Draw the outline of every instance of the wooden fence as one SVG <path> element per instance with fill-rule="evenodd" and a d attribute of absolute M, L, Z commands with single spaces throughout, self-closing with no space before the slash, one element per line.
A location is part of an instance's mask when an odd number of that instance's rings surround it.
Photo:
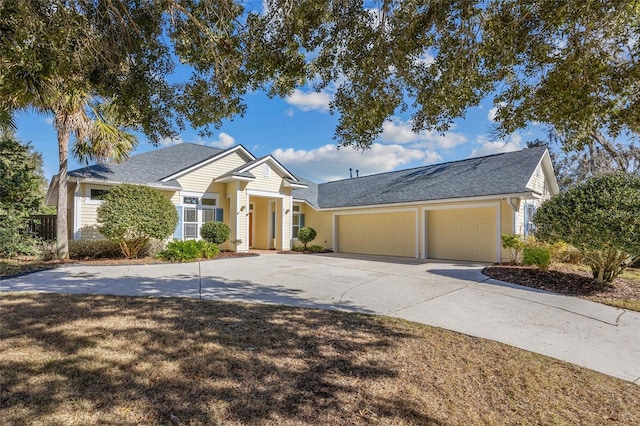
<path fill-rule="evenodd" d="M 33 215 L 29 224 L 29 232 L 45 241 L 55 240 L 57 227 L 56 226 L 56 215 Z"/>

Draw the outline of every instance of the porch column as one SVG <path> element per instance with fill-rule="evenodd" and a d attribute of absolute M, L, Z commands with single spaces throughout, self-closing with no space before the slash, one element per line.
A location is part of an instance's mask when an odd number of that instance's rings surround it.
<path fill-rule="evenodd" d="M 278 213 L 281 218 L 281 226 L 279 232 L 280 249 L 285 251 L 291 249 L 291 229 L 292 207 L 292 198 L 288 196 L 280 199 L 280 200 L 277 204 Z"/>

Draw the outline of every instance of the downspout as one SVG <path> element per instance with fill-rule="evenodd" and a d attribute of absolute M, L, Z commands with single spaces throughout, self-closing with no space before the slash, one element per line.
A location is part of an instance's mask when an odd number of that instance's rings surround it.
<path fill-rule="evenodd" d="M 510 206 L 512 209 L 512 234 L 516 234 L 516 224 L 517 214 L 519 202 L 519 198 L 514 198 L 509 196 L 508 198 L 507 196 L 507 201 Z"/>

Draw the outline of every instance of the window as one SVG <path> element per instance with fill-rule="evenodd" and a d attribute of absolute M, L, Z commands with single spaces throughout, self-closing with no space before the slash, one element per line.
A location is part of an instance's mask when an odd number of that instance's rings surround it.
<path fill-rule="evenodd" d="M 266 177 L 270 177 L 270 172 L 271 170 L 269 165 L 265 163 L 263 165 L 263 176 Z"/>
<path fill-rule="evenodd" d="M 183 204 L 193 204 L 197 205 L 199 200 L 198 197 L 183 197 Z"/>
<path fill-rule="evenodd" d="M 203 223 L 213 221 L 223 221 L 223 209 L 216 208 L 218 199 L 214 194 L 209 194 L 183 193 L 182 199 L 183 211 L 182 219 L 183 239 L 200 239 L 200 229 Z"/>
<path fill-rule="evenodd" d="M 524 207 L 524 235 L 527 236 L 534 231 L 535 227 L 533 223 L 533 218 L 538 207 L 532 202 L 525 202 Z"/>
<path fill-rule="evenodd" d="M 103 189 L 92 189 L 94 188 L 90 189 L 90 200 L 95 201 L 102 201 L 104 200 L 104 196 L 109 193 L 109 190 Z"/>
<path fill-rule="evenodd" d="M 304 214 L 301 213 L 300 205 L 293 205 L 292 224 L 292 237 L 297 238 L 298 231 L 304 226 Z"/>
<path fill-rule="evenodd" d="M 192 207 L 184 207 L 184 239 L 198 239 L 198 227 L 197 209 Z"/>

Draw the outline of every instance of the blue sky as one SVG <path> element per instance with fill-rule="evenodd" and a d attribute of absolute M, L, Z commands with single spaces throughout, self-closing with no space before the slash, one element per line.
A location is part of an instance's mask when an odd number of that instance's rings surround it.
<path fill-rule="evenodd" d="M 183 132 L 178 140 L 166 141 L 157 148 L 153 146 L 141 135 L 139 139 L 139 145 L 134 154 L 160 148 L 173 143 L 191 142 L 222 148 L 227 148 L 240 143 L 258 157 L 271 154 L 294 174 L 318 182 L 340 179 L 349 177 L 349 168 L 358 169 L 361 176 L 371 174 L 521 149 L 529 141 L 542 136 L 541 129 L 530 129 L 512 135 L 504 140 L 491 140 L 489 136 L 494 110 L 489 99 L 478 107 L 469 110 L 465 118 L 458 120 L 450 131 L 443 134 L 432 132 L 413 133 L 407 116 L 396 116 L 385 124 L 383 132 L 370 149 L 364 152 L 350 148 L 337 149 L 332 138 L 338 118 L 329 114 L 328 105 L 331 99 L 331 92 L 327 91 L 319 93 L 298 88 L 290 97 L 270 99 L 260 91 L 246 96 L 248 108 L 245 115 L 226 122 L 211 138 L 202 139 L 193 128 Z M 58 170 L 57 140 L 51 117 L 30 112 L 17 115 L 18 137 L 24 141 L 31 141 L 34 147 L 43 154 L 45 175 L 49 180 Z M 72 170 L 82 166 L 71 159 L 68 169 Z"/>

